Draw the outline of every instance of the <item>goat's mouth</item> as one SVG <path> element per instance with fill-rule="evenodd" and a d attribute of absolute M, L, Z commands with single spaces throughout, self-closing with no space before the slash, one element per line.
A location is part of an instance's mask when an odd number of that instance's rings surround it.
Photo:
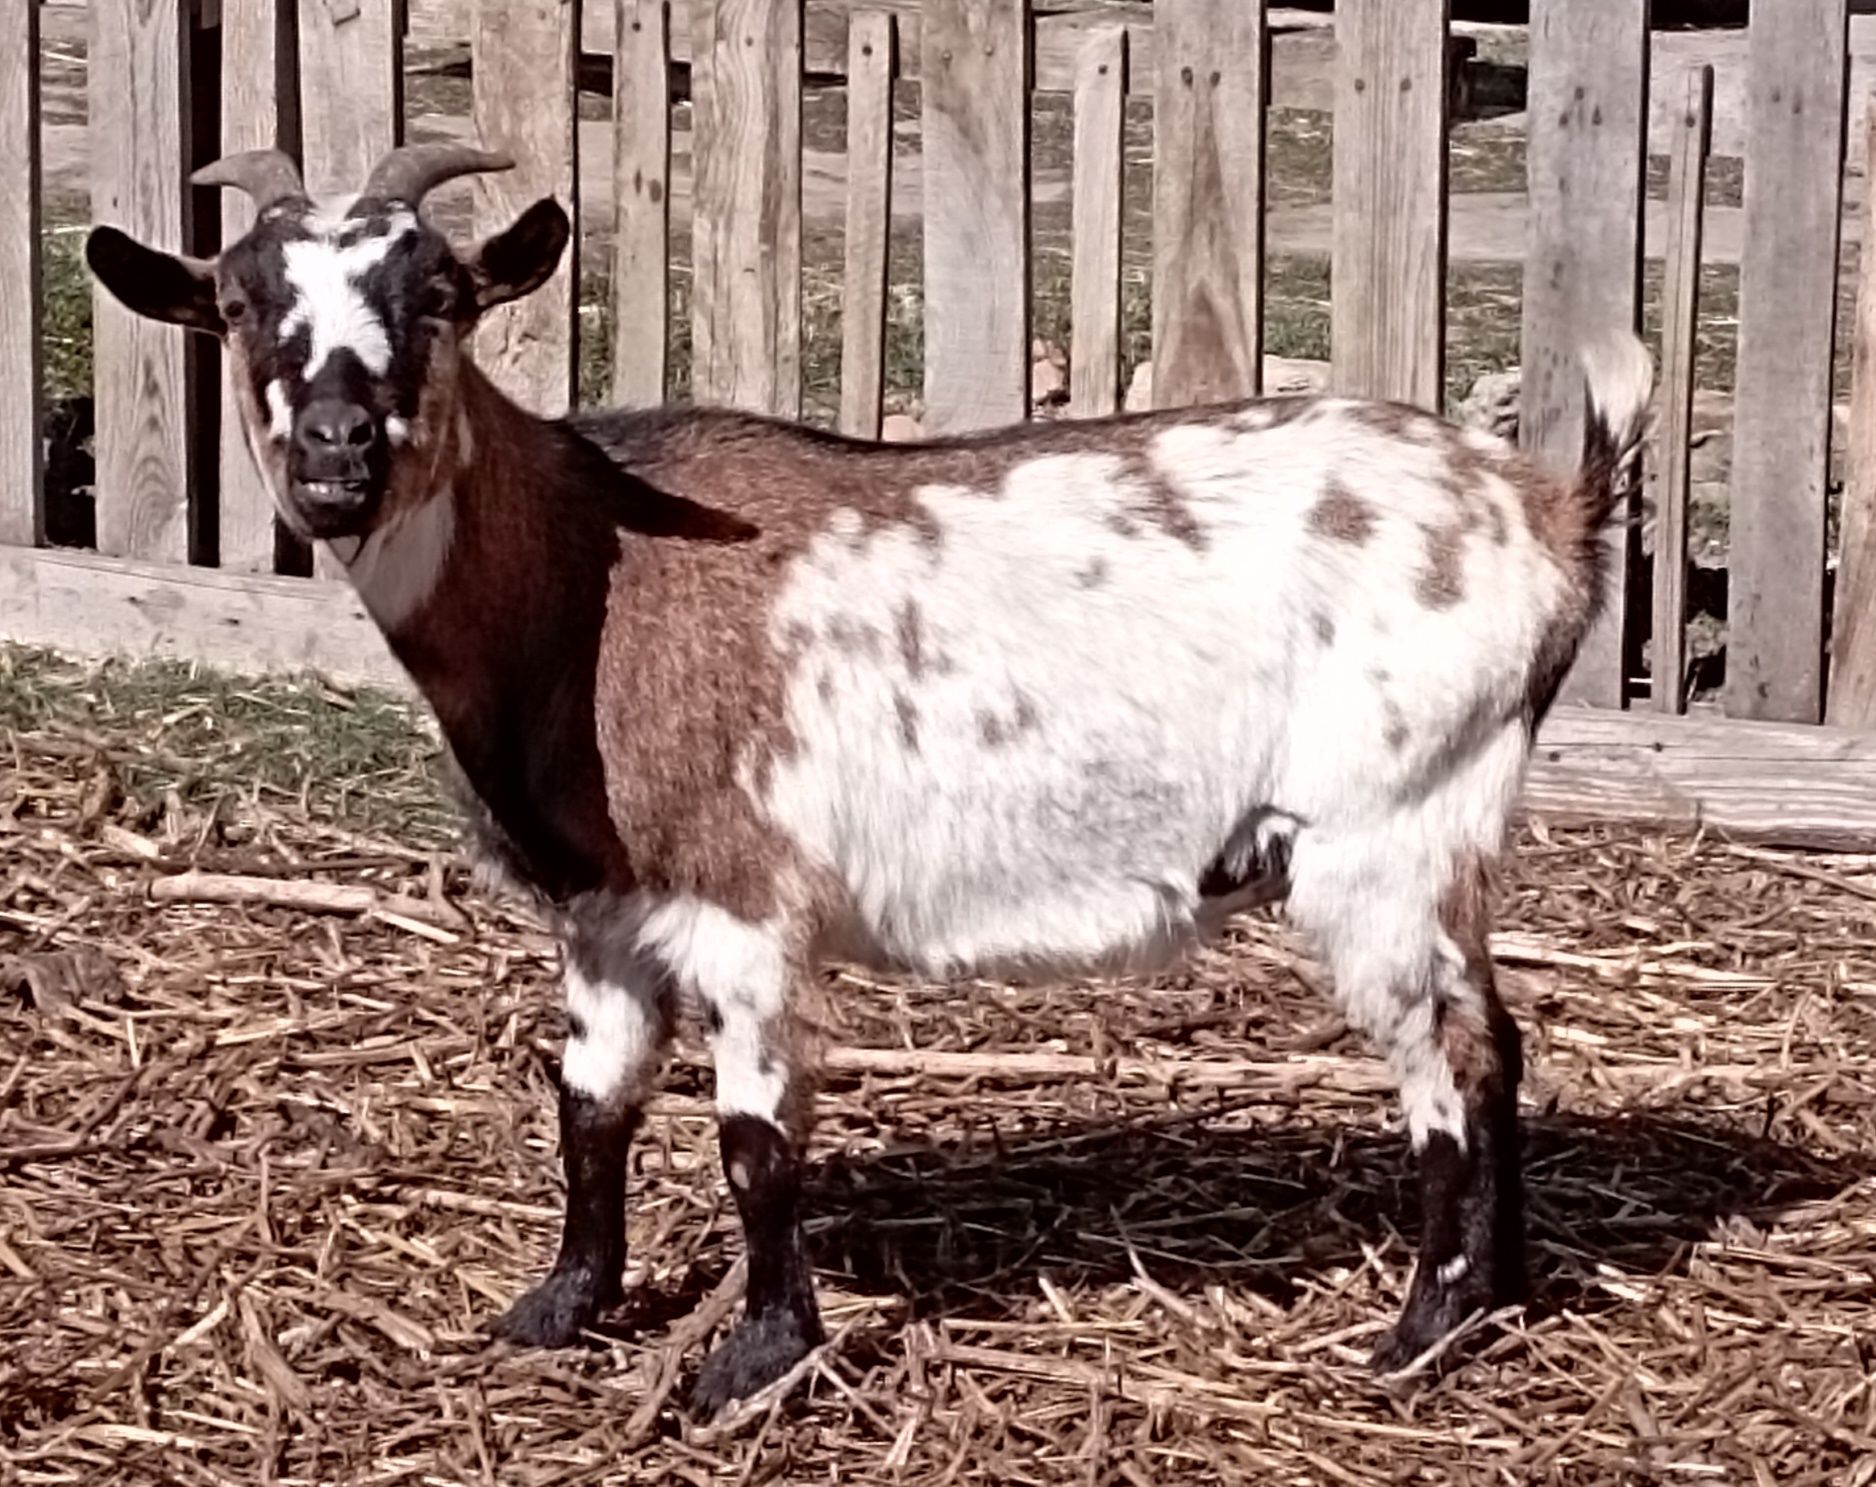
<path fill-rule="evenodd" d="M 380 482 L 371 476 L 314 479 L 295 476 L 289 482 L 289 493 L 294 513 L 310 537 L 322 539 L 357 534 L 368 521 L 377 503 Z"/>

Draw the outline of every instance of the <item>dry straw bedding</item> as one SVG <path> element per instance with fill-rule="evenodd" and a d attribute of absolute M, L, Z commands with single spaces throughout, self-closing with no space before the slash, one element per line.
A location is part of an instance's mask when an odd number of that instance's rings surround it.
<path fill-rule="evenodd" d="M 1539 1295 L 1449 1374 L 1385 1388 L 1359 1361 L 1400 1301 L 1410 1262 L 1408 1165 L 1379 1068 L 1329 1014 L 1317 972 L 1268 918 L 1246 918 L 1222 947 L 1154 986 L 941 989 L 832 973 L 822 1013 L 851 1053 L 828 1075 L 810 1207 L 833 1342 L 787 1395 L 706 1430 L 680 1412 L 687 1377 L 736 1299 L 738 1238 L 718 1172 L 701 1050 L 690 1027 L 635 1161 L 629 1303 L 587 1350 L 535 1355 L 486 1346 L 477 1328 L 546 1264 L 559 1208 L 550 1065 L 562 1034 L 550 946 L 524 911 L 468 892 L 423 735 L 386 704 L 312 684 L 247 686 L 169 669 L 91 669 L 0 650 L 0 1482 L 389 1483 L 761 1482 L 1858 1483 L 1876 1481 L 1873 1372 L 1876 862 L 1760 855 L 1720 842 L 1532 829 L 1508 878 L 1500 964 L 1531 1049 L 1528 1153 Z M 187 870 L 243 875 L 230 902 L 157 901 L 151 887 Z"/>

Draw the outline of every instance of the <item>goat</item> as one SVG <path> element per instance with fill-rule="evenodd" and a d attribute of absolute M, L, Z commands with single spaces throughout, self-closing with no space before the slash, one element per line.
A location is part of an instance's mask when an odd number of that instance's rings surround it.
<path fill-rule="evenodd" d="M 256 225 L 211 262 L 158 251 L 104 226 L 86 244 L 94 276 L 131 311 L 220 336 L 254 454 L 290 527 L 329 544 L 441 724 L 487 849 L 552 908 L 562 936 L 569 1036 L 559 1077 L 566 1213 L 552 1270 L 492 1326 L 522 1344 L 565 1346 L 622 1294 L 626 1156 L 683 995 L 700 1002 L 713 1040 L 721 1157 L 748 1245 L 745 1312 L 696 1379 L 692 1407 L 707 1413 L 776 1379 L 824 1337 L 800 1224 L 800 1189 L 812 1067 L 795 1000 L 822 960 L 841 958 L 932 977 L 1115 975 L 1158 967 L 1240 906 L 1275 895 L 1324 954 L 1345 1014 L 1388 1052 L 1417 1160 L 1424 1225 L 1408 1301 L 1372 1361 L 1393 1370 L 1482 1308 L 1518 1300 L 1526 1286 L 1517 1112 L 1521 1035 L 1493 987 L 1490 883 L 1537 727 L 1603 598 L 1602 543 L 1652 396 L 1653 361 L 1632 335 L 1585 356 L 1587 410 L 1579 468 L 1553 473 L 1495 439 L 1401 405 L 1306 395 L 1017 428 L 909 445 L 875 445 L 728 410 L 665 408 L 541 420 L 500 394 L 466 351 L 477 316 L 543 284 L 566 248 L 568 217 L 551 198 L 460 253 L 419 212 L 435 184 L 513 162 L 461 145 L 394 150 L 349 201 L 315 205 L 285 155 L 249 151 L 197 173 L 255 196 Z"/>

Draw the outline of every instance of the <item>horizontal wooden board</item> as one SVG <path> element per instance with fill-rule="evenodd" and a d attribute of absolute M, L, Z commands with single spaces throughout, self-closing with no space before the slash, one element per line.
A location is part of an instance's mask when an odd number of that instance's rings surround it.
<path fill-rule="evenodd" d="M 1702 826 L 1744 839 L 1786 846 L 1858 851 L 1876 850 L 1876 735 L 1837 728 L 1730 720 L 1708 712 L 1679 716 L 1561 706 L 1546 720 L 1532 764 L 1524 803 L 1528 810 L 1551 820 L 1598 819 L 1685 828 Z M 237 672 L 314 670 L 338 680 L 408 690 L 410 684 L 348 586 L 344 584 L 107 559 L 84 553 L 0 546 L 0 639 L 82 654 L 189 659 Z"/>
<path fill-rule="evenodd" d="M 81 654 L 189 660 L 241 672 L 314 670 L 339 680 L 405 687 L 406 679 L 348 584 L 107 558 L 79 551 L 0 546 L 0 639 Z"/>

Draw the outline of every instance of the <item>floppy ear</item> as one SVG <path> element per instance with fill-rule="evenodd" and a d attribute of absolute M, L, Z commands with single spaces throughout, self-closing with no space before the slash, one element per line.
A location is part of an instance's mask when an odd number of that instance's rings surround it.
<path fill-rule="evenodd" d="M 553 198 L 544 198 L 531 205 L 510 227 L 480 243 L 465 261 L 474 287 L 475 305 L 478 314 L 524 296 L 541 286 L 554 272 L 570 237 L 570 223 L 565 211 Z"/>
<path fill-rule="evenodd" d="M 106 226 L 91 231 L 86 242 L 86 260 L 95 278 L 130 311 L 142 316 L 222 337 L 226 329 L 217 305 L 212 262 L 148 248 L 118 229 Z"/>

